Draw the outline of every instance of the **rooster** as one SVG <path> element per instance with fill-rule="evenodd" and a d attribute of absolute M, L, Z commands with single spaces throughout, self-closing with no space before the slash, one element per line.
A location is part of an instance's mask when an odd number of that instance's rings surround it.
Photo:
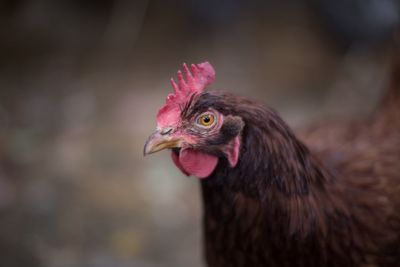
<path fill-rule="evenodd" d="M 211 267 L 250 266 L 400 266 L 400 77 L 400 65 L 395 71 L 389 94 L 375 113 L 365 120 L 348 123 L 322 125 L 297 136 L 275 111 L 254 101 L 225 92 L 203 90 L 215 80 L 215 72 L 210 63 L 206 62 L 197 65 L 183 66 L 183 72 L 177 71 L 177 83 L 171 79 L 174 94 L 168 95 L 166 103 L 157 113 L 157 129 L 148 139 L 144 148 L 144 155 L 170 148 L 173 162 L 185 174 L 200 178 L 203 202 L 204 250 L 207 264 Z"/>

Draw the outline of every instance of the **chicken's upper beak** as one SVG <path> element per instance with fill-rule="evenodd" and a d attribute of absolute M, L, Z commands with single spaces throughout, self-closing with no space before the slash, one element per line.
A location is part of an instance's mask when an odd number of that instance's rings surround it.
<path fill-rule="evenodd" d="M 145 144 L 144 149 L 144 156 L 148 155 L 149 154 L 154 153 L 167 148 L 173 148 L 180 147 L 182 144 L 183 139 L 175 136 L 171 136 L 167 130 L 167 133 L 164 129 L 164 131 L 157 131 L 150 135 Z"/>

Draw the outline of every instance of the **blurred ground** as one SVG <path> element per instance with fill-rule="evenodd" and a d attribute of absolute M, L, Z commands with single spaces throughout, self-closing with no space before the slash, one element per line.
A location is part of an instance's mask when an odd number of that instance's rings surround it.
<path fill-rule="evenodd" d="M 201 254 L 201 203 L 196 179 L 184 177 L 173 165 L 167 151 L 144 159 L 142 153 L 143 143 L 155 127 L 155 115 L 170 90 L 169 81 L 183 62 L 194 63 L 209 60 L 217 70 L 217 81 L 211 88 L 224 89 L 254 98 L 275 108 L 293 127 L 301 127 L 313 121 L 339 117 L 360 117 L 371 111 L 382 93 L 381 89 L 386 80 L 387 47 L 381 35 L 359 42 L 338 37 L 324 23 L 325 14 L 309 1 L 218 1 L 213 4 L 209 1 L 80 1 L 1 1 L 0 8 L 0 173 L 0 255 L 2 266 L 89 267 L 128 266 L 148 267 L 159 266 L 203 266 Z"/>

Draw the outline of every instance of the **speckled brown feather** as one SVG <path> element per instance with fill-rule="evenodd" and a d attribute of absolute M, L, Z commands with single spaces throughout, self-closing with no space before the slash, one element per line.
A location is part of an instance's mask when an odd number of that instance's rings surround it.
<path fill-rule="evenodd" d="M 211 106 L 225 115 L 241 116 L 244 123 L 241 152 L 237 167 L 232 169 L 223 160 L 212 175 L 201 182 L 204 204 L 205 253 L 207 265 L 212 267 L 241 266 L 400 266 L 400 92 L 400 67 L 395 69 L 388 97 L 374 115 L 367 119 L 355 122 L 329 123 L 310 129 L 299 134 L 300 141 L 274 111 L 249 100 L 218 92 L 203 93 L 194 104 L 197 109 Z"/>

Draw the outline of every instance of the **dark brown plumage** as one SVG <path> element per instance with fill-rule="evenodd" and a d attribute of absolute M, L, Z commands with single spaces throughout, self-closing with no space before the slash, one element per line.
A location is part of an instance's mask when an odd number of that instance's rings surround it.
<path fill-rule="evenodd" d="M 182 112 L 182 121 L 188 121 L 207 110 L 215 110 L 225 118 L 219 132 L 208 136 L 203 133 L 199 142 L 191 144 L 192 148 L 218 157 L 219 161 L 211 175 L 201 181 L 204 209 L 204 247 L 206 262 L 210 267 L 246 266 L 400 266 L 400 72 L 400 66 L 396 66 L 388 96 L 373 115 L 367 119 L 345 123 L 327 123 L 295 135 L 274 111 L 250 100 L 222 92 L 206 92 L 193 96 Z M 221 147 L 237 136 L 241 139 L 238 165 L 231 167 Z M 181 148 L 176 148 L 173 153 L 178 156 Z"/>
<path fill-rule="evenodd" d="M 377 117 L 367 122 L 340 127 L 336 133 L 326 128 L 317 129 L 309 133 L 309 151 L 303 143 L 298 140 L 276 114 L 253 103 L 243 104 L 234 105 L 244 109 L 238 112 L 244 117 L 245 125 L 241 158 L 236 169 L 230 169 L 220 165 L 212 176 L 202 181 L 204 208 L 205 245 L 207 262 L 211 266 L 368 266 L 375 263 L 384 266 L 399 266 L 400 254 L 398 237 L 400 232 L 399 210 L 400 192 L 400 135 L 392 125 L 381 125 L 381 118 Z M 320 137 L 321 145 L 312 145 Z M 222 99 L 230 99 L 225 94 Z"/>

